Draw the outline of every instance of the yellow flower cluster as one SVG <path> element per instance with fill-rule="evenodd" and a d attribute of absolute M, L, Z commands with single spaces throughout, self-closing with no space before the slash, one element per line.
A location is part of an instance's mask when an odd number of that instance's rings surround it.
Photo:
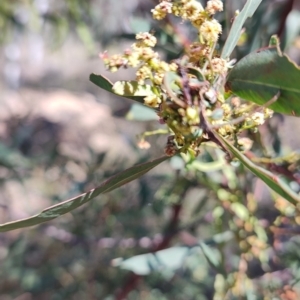
<path fill-rule="evenodd" d="M 252 147 L 247 140 L 237 139 L 237 134 L 243 129 L 255 129 L 273 114 L 269 109 L 256 110 L 251 114 L 252 107 L 241 103 L 239 98 L 234 97 L 230 103 L 224 101 L 224 92 L 217 87 L 223 85 L 218 82 L 227 75 L 230 64 L 215 53 L 215 47 L 222 30 L 220 23 L 214 18 L 214 14 L 223 10 L 223 3 L 219 0 L 209 0 L 204 8 L 198 0 L 163 0 L 151 10 L 154 19 L 161 20 L 171 13 L 190 23 L 198 30 L 199 39 L 188 46 L 184 57 L 174 62 L 169 63 L 162 60 L 153 48 L 156 46 L 157 40 L 154 35 L 148 32 L 137 33 L 135 43 L 121 55 L 114 55 L 110 57 L 105 53 L 101 56 L 107 68 L 113 72 L 122 67 L 136 67 L 136 84 L 144 90 L 148 86 L 147 93 L 144 97 L 144 104 L 155 109 L 160 119 L 160 123 L 166 124 L 171 133 L 166 144 L 165 153 L 171 156 L 175 154 L 179 149 L 184 152 L 188 151 L 196 156 L 199 152 L 199 148 L 202 142 L 211 140 L 213 129 L 223 136 L 236 139 L 238 148 L 246 150 Z M 142 140 L 141 147 L 146 148 L 145 140 Z"/>
<path fill-rule="evenodd" d="M 210 65 L 212 69 L 212 71 L 214 75 L 218 74 L 223 75 L 221 74 L 226 74 L 228 70 L 227 61 L 223 59 L 216 57 L 214 58 L 212 58 Z"/>
<path fill-rule="evenodd" d="M 223 5 L 222 1 L 218 0 L 211 0 L 207 2 L 206 10 L 209 14 L 213 15 L 217 13 L 218 12 L 223 11 Z"/>
<path fill-rule="evenodd" d="M 161 20 L 166 17 L 166 15 L 171 13 L 172 11 L 172 3 L 171 3 L 168 1 L 162 1 L 153 9 L 151 11 L 153 14 L 153 18 L 157 20 Z"/>
<path fill-rule="evenodd" d="M 200 119 L 200 109 L 198 106 L 190 107 L 173 108 L 171 103 L 171 105 L 166 102 L 162 102 L 160 106 L 160 110 L 158 114 L 161 119 L 165 121 L 165 122 L 172 131 L 174 135 L 169 139 L 165 149 L 167 155 L 174 152 L 174 150 L 186 146 L 195 153 L 199 153 L 199 145 L 202 138 L 202 133 L 199 127 Z"/>
<path fill-rule="evenodd" d="M 208 56 L 209 58 L 210 51 L 211 51 L 209 46 L 201 44 L 200 42 L 195 42 L 189 45 L 189 49 L 187 49 L 187 53 L 189 57 L 190 62 L 194 64 L 196 63 L 200 63 L 202 65 L 205 61 Z"/>
<path fill-rule="evenodd" d="M 181 15 L 182 19 L 191 21 L 195 21 L 199 19 L 199 17 L 202 17 L 202 13 L 204 10 L 200 2 L 196 1 L 183 1 L 181 2 L 185 2 L 180 17 Z"/>
<path fill-rule="evenodd" d="M 207 110 L 207 115 L 210 119 L 211 123 L 217 132 L 221 135 L 225 137 L 231 137 L 235 136 L 240 132 L 246 129 L 257 130 L 257 127 L 263 124 L 267 118 L 272 117 L 273 111 L 267 108 L 262 109 L 259 107 L 254 108 L 254 112 L 250 112 L 253 110 L 253 105 L 241 104 L 240 99 L 236 97 L 231 99 L 231 103 L 225 103 L 221 104 L 219 108 L 215 109 L 215 111 Z M 252 147 L 246 141 L 245 143 L 245 139 L 237 139 L 239 144 L 235 145 L 242 150 L 247 150 Z M 218 112 L 218 118 L 215 117 L 218 110 L 222 111 L 221 112 L 221 118 Z"/>
<path fill-rule="evenodd" d="M 222 28 L 220 24 L 217 20 L 213 19 L 211 20 L 206 20 L 200 25 L 199 30 L 199 37 L 200 41 L 204 44 L 205 43 L 211 44 L 209 43 L 215 43 L 218 39 L 219 35 L 222 31 Z"/>
<path fill-rule="evenodd" d="M 119 68 L 128 66 L 133 67 L 137 67 L 153 59 L 158 59 L 158 53 L 151 49 L 156 45 L 157 41 L 155 37 L 151 34 L 147 32 L 143 33 L 137 33 L 136 38 L 137 42 L 132 45 L 130 49 L 125 50 L 123 55 L 114 55 L 110 57 L 105 53 L 100 56 L 103 60 L 106 67 L 109 71 L 114 72 L 118 70 Z"/>
<path fill-rule="evenodd" d="M 164 62 L 159 58 L 159 54 L 153 50 L 158 40 L 149 32 L 141 32 L 136 35 L 137 42 L 132 45 L 131 48 L 124 51 L 123 55 L 114 55 L 110 57 L 105 53 L 100 55 L 103 60 L 107 69 L 112 72 L 116 72 L 120 67 L 132 67 L 137 68 L 136 75 L 136 81 L 141 85 L 145 84 L 145 80 L 149 80 L 159 89 L 162 84 L 165 73 L 169 71 L 176 71 L 177 67 L 177 64 Z M 145 97 L 145 105 L 155 108 L 161 103 L 160 98 L 155 94 Z"/>
<path fill-rule="evenodd" d="M 156 45 L 157 41 L 157 40 L 151 33 L 147 32 L 142 32 L 144 33 L 138 33 L 136 36 L 137 43 L 135 43 L 135 46 L 139 48 L 154 47 Z"/>
<path fill-rule="evenodd" d="M 214 19 L 211 17 L 215 14 L 223 10 L 223 5 L 222 1 L 218 0 L 212 0 L 208 1 L 205 10 L 199 1 L 195 0 L 181 0 L 179 1 L 175 1 L 172 3 L 169 1 L 161 1 L 155 8 L 151 10 L 154 19 L 160 20 L 166 17 L 166 15 L 172 13 L 176 16 L 180 17 L 184 20 L 188 20 L 198 29 L 199 33 L 200 42 L 210 44 L 214 43 L 218 40 L 218 36 L 222 31 L 221 25 Z"/>
<path fill-rule="evenodd" d="M 158 107 L 161 102 L 161 98 L 154 94 L 151 94 L 149 95 L 144 98 L 144 102 L 147 106 L 152 107 Z"/>

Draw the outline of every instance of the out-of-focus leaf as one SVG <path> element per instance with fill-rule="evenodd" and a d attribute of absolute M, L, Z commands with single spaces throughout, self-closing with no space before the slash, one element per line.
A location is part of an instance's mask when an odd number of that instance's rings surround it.
<path fill-rule="evenodd" d="M 285 42 L 285 49 L 289 47 L 293 42 L 298 35 L 299 35 L 300 27 L 300 11 L 295 9 L 289 13 L 289 14 L 286 20 L 285 27 L 286 25 L 285 35 L 286 33 Z"/>
<path fill-rule="evenodd" d="M 91 82 L 92 82 L 96 85 L 105 90 L 116 95 L 120 96 L 120 95 L 115 93 L 113 89 L 113 83 L 105 77 L 101 75 L 97 75 L 92 73 L 89 78 Z M 139 102 L 143 104 L 144 102 L 144 96 L 132 96 L 126 95 L 128 96 L 123 96 L 123 97 Z"/>
<path fill-rule="evenodd" d="M 224 166 L 225 162 L 225 160 L 221 158 L 219 160 L 212 162 L 202 162 L 198 160 L 195 160 L 189 164 L 187 166 L 188 169 L 192 169 L 197 170 L 201 172 L 212 172 L 220 170 Z"/>
<path fill-rule="evenodd" d="M 184 159 L 186 163 L 186 168 L 190 170 L 197 170 L 201 172 L 214 172 L 222 169 L 226 166 L 226 162 L 224 157 L 224 153 L 220 150 L 219 150 L 215 152 L 216 156 L 213 160 L 214 161 L 207 161 L 201 157 L 200 157 L 196 159 L 192 159 L 189 154 L 184 154 L 182 153 L 181 155 Z"/>
<path fill-rule="evenodd" d="M 54 30 L 53 31 L 53 38 L 51 42 L 55 43 L 53 44 L 55 45 L 51 45 L 54 49 L 60 45 L 65 41 L 66 37 L 68 34 L 70 24 L 69 23 L 67 19 L 60 16 L 60 17 L 54 14 L 50 13 L 47 13 L 43 15 L 43 17 L 47 23 L 48 21 L 52 26 Z"/>
<path fill-rule="evenodd" d="M 170 165 L 171 165 L 173 169 L 177 170 L 181 170 L 184 169 L 186 164 L 184 160 L 179 156 L 173 156 L 170 160 Z"/>
<path fill-rule="evenodd" d="M 260 4 L 262 0 L 248 0 L 245 5 L 241 12 L 236 16 L 234 21 L 231 27 L 231 29 L 225 43 L 224 48 L 223 46 L 221 57 L 225 59 L 229 58 L 238 41 L 239 40 L 242 28 L 247 18 L 251 17 L 253 15 L 257 8 Z"/>
<path fill-rule="evenodd" d="M 149 20 L 150 19 L 138 17 L 131 17 L 129 21 L 132 29 L 135 33 L 144 32 L 149 32 L 151 29 L 151 24 Z"/>
<path fill-rule="evenodd" d="M 164 161 L 169 158 L 166 156 L 161 157 L 152 161 L 134 166 L 110 178 L 104 182 L 99 186 L 87 192 L 75 197 L 45 209 L 38 214 L 28 218 L 3 224 L 0 224 L 0 232 L 3 232 L 35 225 L 52 220 L 77 208 L 99 195 L 113 190 L 143 175 L 153 168 L 158 165 Z"/>
<path fill-rule="evenodd" d="M 275 96 L 279 91 L 279 99 L 269 106 L 274 111 L 287 114 L 300 116 L 300 69 L 285 55 L 280 55 L 277 51 L 276 47 L 272 47 L 258 52 L 251 53 L 239 61 L 229 74 L 227 81 L 227 87 L 235 94 L 247 100 L 252 101 L 260 105 L 263 105 Z"/>
<path fill-rule="evenodd" d="M 19 167 L 26 168 L 30 166 L 30 161 L 19 152 L 4 145 L 5 144 L 0 143 L 0 165 L 1 165 L 10 169 L 12 168 Z"/>
<path fill-rule="evenodd" d="M 220 253 L 217 249 L 213 249 L 202 242 L 200 242 L 199 245 L 204 255 L 208 262 L 213 268 L 218 269 L 220 268 L 221 264 L 221 257 Z"/>
<path fill-rule="evenodd" d="M 174 271 L 181 268 L 186 258 L 195 255 L 199 258 L 201 265 L 204 269 L 208 267 L 208 263 L 214 267 L 220 269 L 220 254 L 217 249 L 210 247 L 212 246 L 221 243 L 227 242 L 233 238 L 234 234 L 230 231 L 226 231 L 226 232 L 218 234 L 209 239 L 200 241 L 199 243 L 193 247 L 173 247 L 155 252 L 156 253 L 149 253 L 135 256 L 125 260 L 121 258 L 116 259 L 113 261 L 113 265 L 133 272 L 139 275 L 147 275 L 152 272 L 165 270 Z M 199 245 L 201 249 L 199 253 Z"/>
<path fill-rule="evenodd" d="M 76 30 L 79 37 L 87 48 L 90 53 L 93 53 L 95 50 L 95 44 L 94 39 L 91 32 L 86 24 L 82 22 L 79 22 L 76 27 Z"/>
<path fill-rule="evenodd" d="M 288 185 L 281 179 L 276 175 L 256 165 L 251 161 L 222 136 L 218 135 L 218 137 L 226 146 L 229 152 L 230 152 L 237 158 L 253 173 L 263 181 L 273 190 L 292 204 L 296 205 L 300 203 L 300 196 L 290 189 Z"/>
<path fill-rule="evenodd" d="M 130 120 L 145 121 L 149 121 L 158 120 L 158 117 L 154 110 L 150 108 L 140 104 L 133 104 L 130 109 L 126 116 L 127 119 Z"/>
<path fill-rule="evenodd" d="M 115 263 L 115 265 L 123 269 L 126 269 L 131 271 L 138 275 L 147 275 L 154 271 L 157 271 L 166 268 L 170 270 L 175 270 L 181 267 L 184 259 L 188 254 L 190 250 L 188 247 L 173 247 L 168 249 L 162 250 L 155 253 L 149 253 L 135 256 L 120 262 Z"/>

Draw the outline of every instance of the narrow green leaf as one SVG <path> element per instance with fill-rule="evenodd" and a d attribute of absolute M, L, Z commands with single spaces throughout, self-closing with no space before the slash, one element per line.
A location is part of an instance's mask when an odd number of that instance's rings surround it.
<path fill-rule="evenodd" d="M 278 194 L 294 205 L 300 204 L 300 196 L 290 189 L 288 185 L 281 179 L 276 175 L 256 165 L 244 155 L 229 142 L 224 138 L 220 135 L 217 137 L 222 140 L 222 141 L 226 146 L 229 151 L 244 164 L 247 168 L 264 182 L 268 186 Z"/>
<path fill-rule="evenodd" d="M 105 90 L 111 93 L 114 93 L 112 89 L 113 84 L 112 83 L 110 80 L 105 77 L 101 75 L 97 75 L 92 73 L 89 78 L 91 82 L 92 82 L 96 85 L 100 87 L 100 88 Z"/>
<path fill-rule="evenodd" d="M 262 0 L 248 0 L 245 5 L 241 12 L 236 16 L 224 46 L 222 50 L 222 52 L 221 57 L 224 59 L 228 59 L 237 44 L 240 37 L 242 28 L 247 18 L 251 17 L 254 13 L 260 4 Z"/>
<path fill-rule="evenodd" d="M 91 75 L 90 73 L 90 81 L 94 83 L 94 84 L 107 91 L 116 95 L 120 96 L 119 94 L 115 93 L 115 91 L 113 89 L 113 84 L 110 80 L 105 77 L 101 75 L 97 75 L 92 73 Z M 144 102 L 144 96 L 138 96 L 140 95 L 135 96 L 125 95 L 127 96 L 122 96 L 124 97 L 138 102 L 143 104 Z"/>
<path fill-rule="evenodd" d="M 81 206 L 92 199 L 101 194 L 106 193 L 115 189 L 125 184 L 134 180 L 148 172 L 150 170 L 164 161 L 169 158 L 166 156 L 161 157 L 152 161 L 134 166 L 128 169 L 113 176 L 104 182 L 99 186 L 87 192 L 75 197 L 60 203 L 47 208 L 38 214 L 28 218 L 3 224 L 0 224 L 0 232 L 3 232 L 12 230 L 31 226 L 40 224 L 49 221 L 69 212 Z"/>
<path fill-rule="evenodd" d="M 286 114 L 300 116 L 300 69 L 285 55 L 278 54 L 276 47 L 271 48 L 267 48 L 261 51 L 252 53 L 241 59 L 231 71 L 227 79 L 227 87 L 235 94 L 247 100 L 263 105 L 275 96 L 279 91 L 279 98 L 269 107 L 274 111 Z"/>
<path fill-rule="evenodd" d="M 130 109 L 126 116 L 126 118 L 129 120 L 144 121 L 157 121 L 158 119 L 158 117 L 154 110 L 148 107 L 137 103 L 138 104 L 133 104 Z"/>

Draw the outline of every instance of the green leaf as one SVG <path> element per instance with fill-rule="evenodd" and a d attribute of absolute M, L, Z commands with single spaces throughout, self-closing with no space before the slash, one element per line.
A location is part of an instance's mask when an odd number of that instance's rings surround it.
<path fill-rule="evenodd" d="M 197 68 L 191 67 L 189 67 L 187 68 L 188 74 L 194 75 L 200 82 L 203 82 L 204 81 L 204 77 L 200 70 Z"/>
<path fill-rule="evenodd" d="M 268 48 L 259 52 L 255 52 L 248 55 L 239 61 L 229 74 L 226 85 L 233 93 L 247 100 L 263 105 L 275 96 L 279 92 L 279 98 L 269 107 L 274 111 L 287 114 L 300 116 L 300 69 L 285 55 L 279 55 L 276 48 Z"/>
<path fill-rule="evenodd" d="M 206 270 L 209 264 L 215 268 L 221 269 L 220 264 L 221 259 L 219 250 L 212 246 L 222 243 L 226 243 L 234 238 L 234 232 L 226 231 L 206 240 L 201 240 L 199 243 L 192 247 L 181 246 L 177 246 L 158 251 L 154 253 L 148 253 L 139 255 L 123 260 L 122 258 L 118 258 L 112 261 L 113 266 L 132 271 L 136 274 L 141 275 L 147 275 L 158 270 L 161 274 L 163 271 L 174 271 L 182 267 L 187 257 L 196 256 L 201 267 Z M 199 245 L 201 249 L 199 253 Z"/>
<path fill-rule="evenodd" d="M 153 91 L 153 87 L 151 85 L 145 84 L 142 85 L 135 81 L 118 81 L 113 85 L 112 89 L 115 94 L 120 95 L 125 97 L 140 96 L 144 98 L 145 97 L 154 93 Z"/>
<path fill-rule="evenodd" d="M 105 90 L 116 95 L 120 96 L 119 94 L 115 93 L 115 91 L 113 89 L 113 84 L 110 80 L 105 77 L 101 75 L 97 75 L 92 73 L 89 78 L 91 82 L 100 87 L 100 88 Z M 146 96 L 141 96 L 137 95 L 135 96 L 125 95 L 127 96 L 122 96 L 124 97 L 138 102 L 143 104 L 144 102 L 144 97 Z"/>
<path fill-rule="evenodd" d="M 144 121 L 153 121 L 153 120 L 157 121 L 158 119 L 158 117 L 154 110 L 146 106 L 139 104 L 133 104 L 130 109 L 126 116 L 126 118 L 129 120 Z"/>
<path fill-rule="evenodd" d="M 113 84 L 112 83 L 110 80 L 105 77 L 101 75 L 97 75 L 92 73 L 89 78 L 91 82 L 92 82 L 96 85 L 100 87 L 100 88 L 105 90 L 111 93 L 114 93 L 112 89 Z"/>
<path fill-rule="evenodd" d="M 199 245 L 204 255 L 208 262 L 212 267 L 216 269 L 220 269 L 221 265 L 221 256 L 219 250 L 215 248 L 210 247 L 204 243 L 200 241 Z"/>
<path fill-rule="evenodd" d="M 276 175 L 256 165 L 244 155 L 229 142 L 224 138 L 222 136 L 215 133 L 218 137 L 226 146 L 229 151 L 244 164 L 247 168 L 264 182 L 268 186 L 278 194 L 294 205 L 300 204 L 300 196 L 290 189 L 288 185 L 281 179 Z"/>
<path fill-rule="evenodd" d="M 237 44 L 240 37 L 242 28 L 247 18 L 251 17 L 254 13 L 260 4 L 262 0 L 248 0 L 245 5 L 241 12 L 236 16 L 234 21 L 231 27 L 231 29 L 225 43 L 224 48 L 223 46 L 221 57 L 224 59 L 228 59 Z"/>
<path fill-rule="evenodd" d="M 138 178 L 146 173 L 150 170 L 164 161 L 169 158 L 166 156 L 161 157 L 152 161 L 134 166 L 128 169 L 113 176 L 104 182 L 99 186 L 87 192 L 75 197 L 60 203 L 47 208 L 38 214 L 28 218 L 6 223 L 4 224 L 0 224 L 0 232 L 3 232 L 12 230 L 31 226 L 40 224 L 49 221 L 69 212 L 79 207 L 101 194 L 106 193 L 115 189 L 121 186 Z"/>
<path fill-rule="evenodd" d="M 135 16 L 131 17 L 129 21 L 130 25 L 130 29 L 134 31 L 133 32 L 137 33 L 142 32 L 149 32 L 151 29 L 151 24 L 148 18 L 138 17 Z"/>
<path fill-rule="evenodd" d="M 139 275 L 147 275 L 154 271 L 162 270 L 163 269 L 175 270 L 181 267 L 185 258 L 186 258 L 190 251 L 189 247 L 174 247 L 158 251 L 154 253 L 150 253 L 138 255 L 125 260 L 117 261 L 113 264 L 123 269 L 129 270 Z"/>

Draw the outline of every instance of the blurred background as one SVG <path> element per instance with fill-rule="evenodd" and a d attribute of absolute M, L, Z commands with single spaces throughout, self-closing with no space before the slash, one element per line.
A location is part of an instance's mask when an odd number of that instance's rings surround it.
<path fill-rule="evenodd" d="M 221 152 L 204 148 L 198 162 L 186 169 L 180 157 L 163 164 L 141 178 L 108 194 L 102 195 L 78 210 L 39 226 L 0 234 L 0 300 L 120 299 L 173 300 L 206 299 L 299 299 L 300 221 L 296 211 L 284 200 L 269 192 L 262 183 L 239 165 L 225 165 Z M 75 196 L 96 186 L 110 176 L 133 165 L 163 155 L 166 137 L 150 137 L 151 149 L 145 150 L 138 149 L 136 136 L 146 130 L 154 130 L 160 127 L 154 120 L 139 121 L 134 117 L 127 118 L 132 102 L 101 90 L 89 81 L 89 73 L 103 74 L 113 81 L 134 78 L 134 70 L 121 70 L 113 74 L 106 72 L 98 54 L 107 50 L 109 54 L 121 53 L 132 44 L 136 33 L 153 30 L 158 40 L 157 50 L 168 62 L 184 54 L 184 46 L 197 35 L 191 27 L 174 18 L 158 22 L 152 20 L 150 11 L 159 1 L 143 0 L 111 1 L 99 0 L 1 0 L 0 9 L 0 224 L 33 215 L 49 206 Z M 250 52 L 267 45 L 272 33 L 280 36 L 282 48 L 299 64 L 300 60 L 300 13 L 298 0 L 264 0 L 252 19 L 248 20 L 238 46 L 232 57 L 240 58 Z M 254 140 L 253 152 L 258 156 L 283 157 L 300 150 L 300 140 L 295 130 L 300 124 L 296 118 L 277 115 L 255 133 L 249 131 L 248 136 Z M 286 176 L 292 188 L 299 193 L 299 161 L 294 159 L 266 166 Z M 235 11 L 242 8 L 244 0 L 225 0 L 225 11 L 217 16 L 224 28 L 219 47 L 224 43 Z M 157 256 L 143 254 L 162 249 Z"/>

